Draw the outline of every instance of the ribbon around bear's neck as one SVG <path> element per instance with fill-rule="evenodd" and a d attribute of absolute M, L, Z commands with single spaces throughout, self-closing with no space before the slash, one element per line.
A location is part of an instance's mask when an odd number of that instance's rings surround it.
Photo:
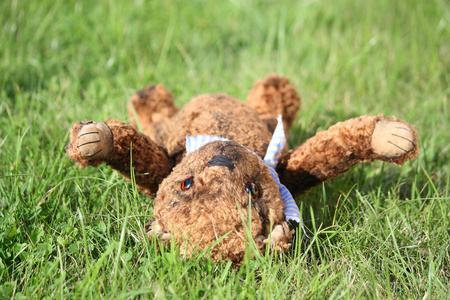
<path fill-rule="evenodd" d="M 300 211 L 290 192 L 280 181 L 278 175 L 275 170 L 280 155 L 286 143 L 286 139 L 282 119 L 280 115 L 277 118 L 278 123 L 273 134 L 263 161 L 268 166 L 273 178 L 279 187 L 281 197 L 285 205 L 284 212 L 286 221 L 294 221 L 298 223 L 301 223 Z M 202 135 L 195 136 L 186 136 L 186 150 L 188 154 L 195 151 L 207 143 L 214 141 L 231 141 L 228 139 L 220 136 Z"/>

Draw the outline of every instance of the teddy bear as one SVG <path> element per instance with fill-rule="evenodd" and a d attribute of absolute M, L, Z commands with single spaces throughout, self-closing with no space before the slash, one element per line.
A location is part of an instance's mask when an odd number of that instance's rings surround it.
<path fill-rule="evenodd" d="M 129 124 L 113 119 L 102 122 L 77 122 L 70 128 L 70 140 L 66 148 L 69 158 L 81 167 L 94 166 L 105 163 L 128 179 L 133 178 L 139 190 L 154 200 L 154 216 L 145 227 L 145 233 L 151 241 L 159 241 L 166 244 L 175 243 L 182 254 L 188 257 L 199 251 L 207 250 L 214 261 L 229 260 L 238 265 L 242 262 L 248 242 L 254 243 L 259 251 L 288 251 L 296 225 L 302 221 L 295 198 L 312 187 L 346 172 L 356 164 L 380 160 L 399 165 L 418 156 L 417 133 L 412 126 L 394 117 L 362 116 L 340 122 L 317 134 L 293 149 L 287 149 L 286 140 L 300 105 L 299 94 L 288 78 L 272 74 L 254 83 L 245 103 L 223 93 L 201 95 L 194 98 L 181 109 L 175 108 L 173 95 L 161 84 L 149 85 L 132 96 L 129 103 Z"/>

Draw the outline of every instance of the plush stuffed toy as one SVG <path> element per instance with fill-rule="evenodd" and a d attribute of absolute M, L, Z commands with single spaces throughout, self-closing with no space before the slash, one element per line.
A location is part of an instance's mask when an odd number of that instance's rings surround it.
<path fill-rule="evenodd" d="M 209 94 L 196 97 L 179 110 L 174 106 L 172 94 L 160 84 L 147 87 L 131 97 L 130 113 L 131 125 L 112 119 L 104 123 L 82 122 L 73 125 L 67 150 L 69 158 L 81 167 L 98 165 L 104 162 L 127 178 L 134 176 L 138 189 L 150 197 L 155 197 L 154 218 L 146 226 L 146 234 L 153 240 L 158 238 L 165 243 L 176 243 L 180 248 L 180 252 L 189 256 L 194 252 L 211 248 L 211 257 L 215 260 L 229 259 L 238 265 L 242 260 L 248 243 L 251 238 L 260 250 L 283 251 L 289 249 L 293 232 L 287 223 L 301 222 L 300 212 L 293 198 L 310 188 L 347 171 L 357 163 L 381 160 L 400 165 L 418 155 L 417 134 L 413 127 L 400 120 L 378 116 L 364 116 L 338 123 L 327 130 L 320 132 L 301 145 L 291 150 L 285 149 L 286 137 L 295 118 L 301 99 L 287 78 L 270 75 L 261 81 L 255 83 L 246 103 L 224 94 Z"/>

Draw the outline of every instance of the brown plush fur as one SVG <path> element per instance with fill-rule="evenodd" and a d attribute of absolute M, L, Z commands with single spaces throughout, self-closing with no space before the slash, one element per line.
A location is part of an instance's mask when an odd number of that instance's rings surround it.
<path fill-rule="evenodd" d="M 170 156 L 180 158 L 184 156 L 186 136 L 203 135 L 210 135 L 221 136 L 235 141 L 263 157 L 269 143 L 271 136 L 266 127 L 261 122 L 257 114 L 244 103 L 234 98 L 224 94 L 212 94 L 210 95 L 203 95 L 195 98 L 185 105 L 180 113 L 174 116 L 173 120 L 169 129 L 169 134 L 165 145 Z"/>
<path fill-rule="evenodd" d="M 263 122 L 267 123 L 267 127 L 272 134 L 277 124 L 277 116 L 282 115 L 286 136 L 289 136 L 289 130 L 295 118 L 300 105 L 300 98 L 295 87 L 291 85 L 287 77 L 280 77 L 273 74 L 268 76 L 263 80 L 258 81 L 254 83 L 253 88 L 248 95 L 247 100 L 248 105 L 254 109 L 258 114 Z"/>
<path fill-rule="evenodd" d="M 159 144 L 163 144 L 168 132 L 168 124 L 170 123 L 170 119 L 176 114 L 178 110 L 175 106 L 172 94 L 164 88 L 163 84 L 159 84 L 155 85 L 151 85 L 139 91 L 131 97 L 128 107 L 129 113 L 130 125 L 138 129 L 138 122 L 141 124 L 143 133 L 150 137 L 154 141 Z"/>
<path fill-rule="evenodd" d="M 197 246 L 202 251 L 222 237 L 225 236 L 218 246 L 213 249 L 211 254 L 214 259 L 228 258 L 236 262 L 242 260 L 247 241 L 246 225 L 251 218 L 251 228 L 247 228 L 252 238 L 258 241 L 267 238 L 271 225 L 283 223 L 283 203 L 279 194 L 278 188 L 261 159 L 236 142 L 218 142 L 210 143 L 196 151 L 187 155 L 173 170 L 170 177 L 163 181 L 158 192 L 158 199 L 155 203 L 154 214 L 156 219 L 160 221 L 160 225 L 172 233 L 172 237 L 180 244 L 182 253 L 186 251 L 189 256 Z M 232 159 L 234 168 L 229 168 L 221 166 L 208 166 L 208 164 L 218 152 Z M 258 183 L 261 195 L 256 199 L 250 199 L 244 185 L 248 182 Z M 180 187 L 185 179 L 193 175 L 195 188 L 182 191 Z M 264 247 L 260 242 L 259 247 Z"/>
<path fill-rule="evenodd" d="M 155 218 L 147 227 L 147 235 L 159 237 L 163 242 L 173 241 L 180 246 L 180 251 L 190 256 L 196 249 L 202 250 L 207 249 L 217 242 L 210 252 L 214 260 L 229 259 L 236 264 L 241 263 L 248 240 L 253 238 L 261 252 L 265 249 L 265 244 L 270 244 L 270 249 L 284 250 L 289 248 L 292 234 L 284 220 L 283 205 L 278 188 L 267 167 L 262 161 L 276 123 L 276 116 L 281 113 L 286 133 L 290 128 L 300 105 L 300 97 L 287 78 L 271 75 L 256 83 L 249 95 L 247 104 L 225 94 L 213 94 L 200 96 L 192 100 L 179 111 L 174 107 L 172 95 L 161 85 L 151 86 L 139 92 L 131 98 L 130 117 L 138 116 L 131 126 L 116 120 L 107 120 L 105 126 L 100 123 L 78 123 L 73 125 L 67 150 L 70 159 L 78 163 L 79 167 L 96 166 L 103 161 L 129 179 L 133 172 L 139 189 L 149 196 L 156 194 L 154 213 Z M 282 182 L 295 197 L 313 186 L 347 171 L 357 163 L 372 161 L 377 159 L 402 165 L 406 160 L 415 158 L 418 154 L 417 135 L 413 128 L 402 121 L 380 116 L 364 116 L 339 123 L 309 139 L 302 145 L 283 154 L 276 169 Z M 186 136 L 214 135 L 232 140 L 211 142 L 186 156 Z M 138 122 L 143 130 L 143 134 L 137 130 Z M 110 144 L 112 149 L 103 149 Z M 78 133 L 83 126 L 83 134 Z"/>
<path fill-rule="evenodd" d="M 399 157 L 388 157 L 375 154 L 372 149 L 371 144 L 372 135 L 376 122 L 383 120 L 395 120 L 392 118 L 387 118 L 380 116 L 363 116 L 338 123 L 327 130 L 318 133 L 300 146 L 287 152 L 281 157 L 277 166 L 277 171 L 281 180 L 292 193 L 297 195 L 318 184 L 328 179 L 333 178 L 348 171 L 352 167 L 359 163 L 377 160 L 381 160 L 401 165 L 407 160 L 415 158 L 418 154 L 417 142 L 412 150 Z M 414 140 L 417 140 L 417 134 L 414 130 Z M 302 181 L 297 179 L 302 177 Z"/>

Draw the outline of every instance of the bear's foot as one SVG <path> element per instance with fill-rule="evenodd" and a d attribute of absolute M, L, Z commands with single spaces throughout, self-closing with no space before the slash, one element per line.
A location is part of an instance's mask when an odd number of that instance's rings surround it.
<path fill-rule="evenodd" d="M 415 148 L 415 138 L 414 131 L 406 124 L 401 122 L 382 120 L 376 123 L 371 140 L 371 145 L 374 153 L 390 158 L 394 158 L 399 157 L 409 152 Z"/>
<path fill-rule="evenodd" d="M 289 131 L 296 117 L 300 104 L 300 97 L 296 89 L 289 81 L 288 77 L 282 77 L 272 74 L 261 80 L 254 83 L 253 88 L 248 94 L 247 103 L 251 107 L 257 112 L 263 122 L 266 123 L 268 129 L 272 134 L 277 124 L 277 116 L 282 115 L 283 122 L 286 135 L 287 137 L 289 135 Z"/>
<path fill-rule="evenodd" d="M 172 95 L 161 83 L 156 85 L 150 85 L 139 91 L 131 97 L 128 106 L 130 125 L 136 128 L 140 128 L 143 133 L 151 138 L 152 140 L 161 145 L 168 134 L 170 120 L 178 111 L 174 104 L 174 100 Z"/>

